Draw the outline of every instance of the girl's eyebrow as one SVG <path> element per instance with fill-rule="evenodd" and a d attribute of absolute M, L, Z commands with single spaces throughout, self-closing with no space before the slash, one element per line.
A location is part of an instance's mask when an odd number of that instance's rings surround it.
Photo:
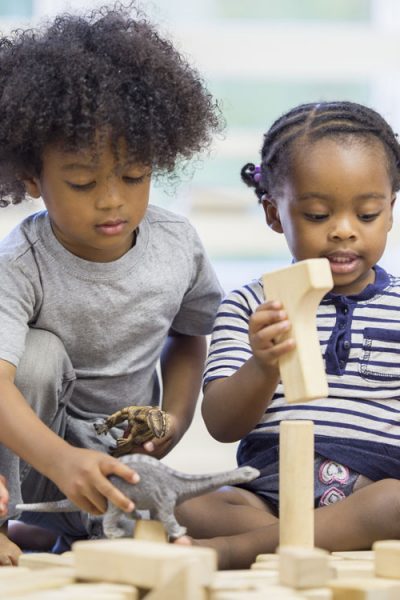
<path fill-rule="evenodd" d="M 317 199 L 327 201 L 334 200 L 334 197 L 327 194 L 323 194 L 316 192 L 309 192 L 298 196 L 298 201 L 313 199 Z M 383 200 L 387 197 L 385 194 L 377 192 L 367 192 L 362 194 L 357 195 L 352 199 L 362 201 L 372 199 Z"/>

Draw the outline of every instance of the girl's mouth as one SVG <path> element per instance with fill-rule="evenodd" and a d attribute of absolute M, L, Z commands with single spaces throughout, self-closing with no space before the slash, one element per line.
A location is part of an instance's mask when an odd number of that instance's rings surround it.
<path fill-rule="evenodd" d="M 330 263 L 332 274 L 345 274 L 350 273 L 356 270 L 360 264 L 361 260 L 360 256 L 356 254 L 352 253 L 333 253 L 327 256 Z"/>

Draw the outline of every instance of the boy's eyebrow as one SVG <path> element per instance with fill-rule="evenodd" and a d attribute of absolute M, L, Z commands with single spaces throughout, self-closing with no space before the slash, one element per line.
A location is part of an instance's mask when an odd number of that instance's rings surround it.
<path fill-rule="evenodd" d="M 64 171 L 71 171 L 75 170 L 84 169 L 93 171 L 96 169 L 96 165 L 92 164 L 84 163 L 78 163 L 74 162 L 76 163 L 67 163 L 63 165 L 62 164 L 61 170 Z"/>

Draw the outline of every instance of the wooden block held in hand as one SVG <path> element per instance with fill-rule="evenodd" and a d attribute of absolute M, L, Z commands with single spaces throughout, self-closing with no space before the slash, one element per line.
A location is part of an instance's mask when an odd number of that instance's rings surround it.
<path fill-rule="evenodd" d="M 296 348 L 279 359 L 279 367 L 285 395 L 287 402 L 303 402 L 326 397 L 328 393 L 328 387 L 316 325 L 316 314 L 319 303 L 323 297 L 333 286 L 332 276 L 329 261 L 325 258 L 300 261 L 286 268 L 262 275 L 265 296 L 267 300 L 277 300 L 281 301 L 291 323 L 292 327 L 281 339 L 292 337 L 296 343 Z"/>

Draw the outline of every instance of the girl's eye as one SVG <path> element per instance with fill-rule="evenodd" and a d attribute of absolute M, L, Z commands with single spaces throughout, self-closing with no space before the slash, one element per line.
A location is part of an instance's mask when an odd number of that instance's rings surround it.
<path fill-rule="evenodd" d="M 143 176 L 135 177 L 124 176 L 123 179 L 124 182 L 130 185 L 135 185 L 139 184 L 143 182 L 146 176 L 145 175 L 141 175 Z"/>
<path fill-rule="evenodd" d="M 378 217 L 380 213 L 373 213 L 371 214 L 365 214 L 359 215 L 359 219 L 364 222 L 370 222 L 374 220 Z"/>
<path fill-rule="evenodd" d="M 329 215 L 327 214 L 313 213 L 305 213 L 304 215 L 306 219 L 311 221 L 316 222 L 322 221 L 328 218 Z"/>
<path fill-rule="evenodd" d="M 86 184 L 76 184 L 71 182 L 67 182 L 67 183 L 73 190 L 80 191 L 86 191 L 92 189 L 95 185 L 96 182 L 90 182 Z"/>

